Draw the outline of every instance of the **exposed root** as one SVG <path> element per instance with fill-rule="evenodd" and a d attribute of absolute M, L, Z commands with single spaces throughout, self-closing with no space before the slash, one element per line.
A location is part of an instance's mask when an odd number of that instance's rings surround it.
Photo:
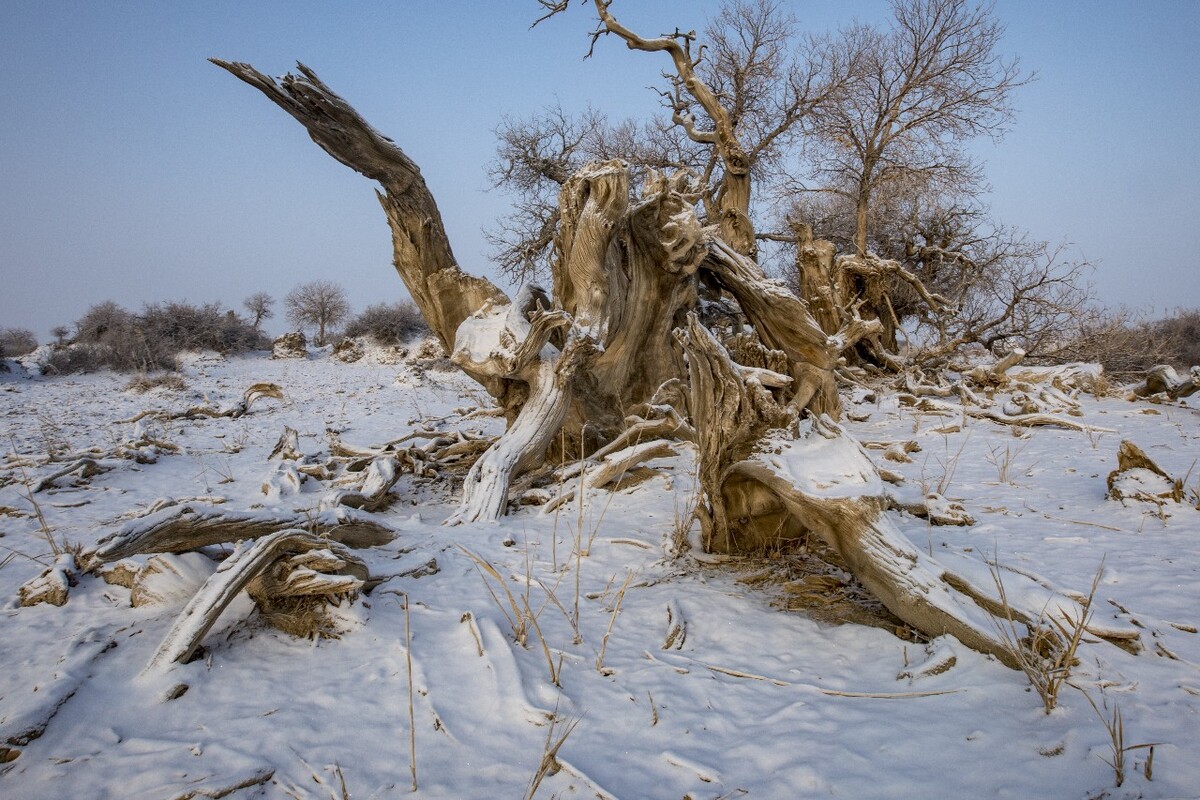
<path fill-rule="evenodd" d="M 277 512 L 238 512 L 209 507 L 187 505 L 168 509 L 128 523 L 117 531 L 101 539 L 90 554 L 101 562 L 113 562 L 136 554 L 162 552 L 184 552 L 215 544 L 258 538 L 284 530 L 299 528 L 309 530 L 329 540 L 357 548 L 380 546 L 394 540 L 395 531 L 349 508 L 332 509 L 303 516 Z"/>
<path fill-rule="evenodd" d="M 178 617 L 146 668 L 147 672 L 163 669 L 172 664 L 186 662 L 195 652 L 203 638 L 236 595 L 257 579 L 254 589 L 262 597 L 324 597 L 356 592 L 368 578 L 365 564 L 343 547 L 302 530 L 289 529 L 272 533 L 239 548 L 200 589 Z M 336 571 L 331 575 L 322 575 L 319 571 L 324 566 Z"/>

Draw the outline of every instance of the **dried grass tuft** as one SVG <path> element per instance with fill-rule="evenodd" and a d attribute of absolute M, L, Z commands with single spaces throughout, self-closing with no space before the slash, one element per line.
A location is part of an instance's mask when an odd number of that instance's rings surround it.
<path fill-rule="evenodd" d="M 1107 699 L 1102 700 L 1102 705 L 1098 705 L 1085 690 L 1084 695 L 1103 724 L 1109 736 L 1111 758 L 1102 758 L 1114 771 L 1115 787 L 1121 787 L 1126 777 L 1126 766 L 1125 753 L 1135 750 L 1148 749 L 1148 755 L 1142 770 L 1148 781 L 1152 780 L 1154 747 L 1160 743 L 1145 743 L 1134 745 L 1125 745 L 1125 738 L 1123 716 L 1119 705 L 1114 703 L 1113 708 L 1109 711 Z"/>
<path fill-rule="evenodd" d="M 580 720 L 578 718 L 566 721 L 559 717 L 556 709 L 548 729 L 539 766 L 532 779 L 523 800 L 532 800 L 536 793 L 542 781 L 547 777 L 556 774 L 562 767 L 557 758 L 559 750 L 573 732 Z M 562 728 L 560 733 L 560 724 Z"/>
<path fill-rule="evenodd" d="M 1103 561 L 1094 576 L 1089 593 L 1075 616 L 1062 612 L 1061 617 L 1043 613 L 1037 621 L 1028 620 L 1013 608 L 1009 600 L 997 567 L 991 568 L 999 596 L 1002 621 L 996 623 L 997 631 L 1006 651 L 1024 673 L 1042 701 L 1045 713 L 1049 714 L 1057 706 L 1061 687 L 1069 681 L 1073 667 L 1079 663 L 1077 652 L 1091 615 L 1094 597 L 1103 573 Z M 1019 624 L 1026 628 L 1023 636 L 1018 630 Z"/>
<path fill-rule="evenodd" d="M 138 394 L 142 394 L 157 388 L 161 388 L 176 391 L 181 391 L 187 389 L 187 383 L 180 374 L 172 372 L 166 372 L 155 374 L 148 374 L 140 371 L 125 385 L 124 390 Z"/>

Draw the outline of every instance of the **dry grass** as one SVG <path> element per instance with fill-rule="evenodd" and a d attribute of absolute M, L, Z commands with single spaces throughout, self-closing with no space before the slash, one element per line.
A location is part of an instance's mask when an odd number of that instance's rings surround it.
<path fill-rule="evenodd" d="M 412 781 L 412 792 L 418 791 L 418 785 L 415 744 L 415 722 L 413 673 L 411 649 L 410 600 L 407 594 L 404 595 L 405 633 L 405 649 L 410 730 L 409 744 L 410 748 L 410 766 Z"/>
<path fill-rule="evenodd" d="M 597 671 L 604 675 L 612 675 L 612 670 L 604 667 L 604 659 L 606 647 L 622 603 L 624 596 L 633 576 L 633 571 L 627 573 L 625 580 L 617 594 L 613 604 L 610 620 L 603 636 L 600 649 L 595 663 Z"/>
<path fill-rule="evenodd" d="M 1102 759 L 1114 770 L 1115 787 L 1121 787 L 1125 780 L 1127 771 L 1125 754 L 1133 750 L 1148 749 L 1148 754 L 1142 770 L 1147 781 L 1152 781 L 1154 748 L 1158 743 L 1145 743 L 1133 745 L 1126 745 L 1122 712 L 1119 705 L 1114 703 L 1110 712 L 1105 698 L 1099 706 L 1085 690 L 1084 695 L 1103 724 L 1109 736 L 1111 758 Z"/>
<path fill-rule="evenodd" d="M 1103 573 L 1103 561 L 1095 574 L 1089 593 L 1076 616 L 1063 612 L 1059 616 L 1043 613 L 1037 621 L 1027 620 L 1012 608 L 997 567 L 992 566 L 992 573 L 998 592 L 1004 621 L 997 621 L 997 629 L 1007 651 L 1024 673 L 1042 701 L 1045 713 L 1049 714 L 1057 705 L 1062 686 L 1068 682 L 1074 667 L 1078 662 L 1077 652 L 1091 615 L 1094 597 Z M 1018 624 L 1023 625 L 1026 631 L 1023 636 L 1018 630 Z"/>
<path fill-rule="evenodd" d="M 523 800 L 532 800 L 536 793 L 542 781 L 547 777 L 556 774 L 561 768 L 557 755 L 561 747 L 572 733 L 580 721 L 578 718 L 566 721 L 559 717 L 556 709 L 548 729 L 539 766 L 531 780 Z"/>
<path fill-rule="evenodd" d="M 970 438 L 970 432 L 968 432 L 956 452 L 951 453 L 948 434 L 944 436 L 944 442 L 945 458 L 935 457 L 942 473 L 936 482 L 936 488 L 930 488 L 933 486 L 927 478 L 925 474 L 929 459 L 928 455 L 922 464 L 920 479 L 923 495 L 927 495 L 932 491 L 944 495 L 952 484 L 957 467 Z"/>
<path fill-rule="evenodd" d="M 700 500 L 700 491 L 696 476 L 692 476 L 693 486 L 692 491 L 682 500 L 677 492 L 674 498 L 674 513 L 673 524 L 670 535 L 668 557 L 673 558 L 680 558 L 688 549 L 688 540 L 691 530 L 697 519 Z"/>
<path fill-rule="evenodd" d="M 529 596 L 530 587 L 534 581 L 529 573 L 530 565 L 527 544 L 526 555 L 527 574 L 524 583 L 525 589 L 519 600 L 509 588 L 508 583 L 491 563 L 461 545 L 457 546 L 473 561 L 496 606 L 509 624 L 514 640 L 524 648 L 528 647 L 529 631 L 533 631 L 546 659 L 551 683 L 560 687 L 562 656 L 555 662 L 547 641 L 541 630 L 538 620 L 542 610 L 552 601 L 562 610 L 561 605 L 553 591 L 538 582 L 547 593 L 549 599 L 536 613 L 531 606 Z M 498 583 L 506 600 L 501 599 L 492 587 L 492 582 Z M 578 637 L 578 626 L 575 633 Z"/>
<path fill-rule="evenodd" d="M 1014 447 L 1006 443 L 1002 450 L 999 446 L 989 448 L 989 454 L 985 457 L 997 470 L 997 483 L 1016 485 L 1013 476 L 1016 466 L 1016 462 L 1028 445 L 1028 439 L 1021 444 Z"/>
<path fill-rule="evenodd" d="M 508 586 L 507 582 L 495 567 L 485 559 L 459 544 L 458 548 L 472 560 L 496 606 L 508 623 L 514 640 L 523 647 L 527 647 L 528 633 L 528 621 L 525 611 L 529 606 L 527 598 L 523 604 L 519 604 Z M 492 586 L 492 581 L 499 585 L 505 596 L 508 605 L 498 596 Z"/>
<path fill-rule="evenodd" d="M 23 463 L 18 461 L 18 466 L 22 476 L 22 481 L 25 491 L 25 496 L 33 509 L 41 531 L 51 550 L 52 554 L 56 558 L 62 553 L 62 549 L 54 538 L 52 529 L 49 525 L 40 506 L 34 497 L 31 481 Z M 19 454 L 15 438 L 10 434 L 14 454 Z"/>
<path fill-rule="evenodd" d="M 187 384 L 182 376 L 174 372 L 166 372 L 155 374 L 150 374 L 139 372 L 125 385 L 124 390 L 138 394 L 143 394 L 156 388 L 162 388 L 174 391 L 181 391 L 187 389 Z"/>

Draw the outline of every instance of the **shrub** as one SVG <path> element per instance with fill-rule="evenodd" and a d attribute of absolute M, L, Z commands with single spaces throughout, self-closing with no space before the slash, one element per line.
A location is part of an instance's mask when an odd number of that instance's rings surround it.
<path fill-rule="evenodd" d="M 93 306 L 75 323 L 76 329 L 75 342 L 87 344 L 100 344 L 121 336 L 134 326 L 134 318 L 132 314 L 112 301 L 106 301 Z"/>
<path fill-rule="evenodd" d="M 212 350 L 225 354 L 234 354 L 268 346 L 264 335 L 232 311 L 223 311 L 217 303 L 195 306 L 182 301 L 146 305 L 137 322 L 147 340 L 162 343 L 174 353 L 190 350 Z"/>
<path fill-rule="evenodd" d="M 407 341 L 417 335 L 428 333 L 429 329 L 424 319 L 413 302 L 404 301 L 392 304 L 384 303 L 370 306 L 350 321 L 345 330 L 345 335 L 349 337 L 367 336 L 380 344 L 398 344 Z"/>
<path fill-rule="evenodd" d="M 0 357 L 16 357 L 28 354 L 38 347 L 36 335 L 28 329 L 11 327 L 0 330 Z"/>
<path fill-rule="evenodd" d="M 176 356 L 182 351 L 208 349 L 230 355 L 269 345 L 264 336 L 231 311 L 224 311 L 215 303 L 198 306 L 183 302 L 147 304 L 141 314 L 135 315 L 110 300 L 90 308 L 76 324 L 76 336 L 69 345 L 55 350 L 47 365 L 47 371 L 54 373 L 90 372 L 106 367 L 118 371 L 177 370 Z"/>
<path fill-rule="evenodd" d="M 1100 363 L 1109 376 L 1119 381 L 1139 379 L 1154 365 L 1177 362 L 1179 349 L 1175 334 L 1158 322 L 1148 322 L 1126 309 L 1090 309 L 1079 316 L 1073 329 L 1051 356 L 1054 361 L 1080 361 Z"/>
<path fill-rule="evenodd" d="M 1172 365 L 1184 369 L 1200 364 L 1200 309 L 1189 310 L 1178 310 L 1172 315 L 1154 324 L 1160 334 L 1173 342 L 1174 349 Z"/>

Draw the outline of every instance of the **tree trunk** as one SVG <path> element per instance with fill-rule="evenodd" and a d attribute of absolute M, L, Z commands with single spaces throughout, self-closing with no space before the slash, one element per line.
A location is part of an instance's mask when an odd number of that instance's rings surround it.
<path fill-rule="evenodd" d="M 740 254 L 752 259 L 757 257 L 757 245 L 754 227 L 749 215 L 752 187 L 748 159 L 740 146 L 736 144 L 719 148 L 725 165 L 725 172 L 719 196 L 721 238 Z"/>
<path fill-rule="evenodd" d="M 835 264 L 836 248 L 833 243 L 825 240 L 814 240 L 811 225 L 803 224 L 798 226 L 796 240 L 796 269 L 799 285 L 799 294 L 806 302 L 814 318 L 826 334 L 837 333 L 841 319 L 841 296 Z"/>
<path fill-rule="evenodd" d="M 289 74 L 277 81 L 246 64 L 210 59 L 215 64 L 256 88 L 305 127 L 313 141 L 339 162 L 380 183 L 385 191 L 378 196 L 391 226 L 394 250 L 394 266 L 425 319 L 448 353 L 453 348 L 454 336 L 461 321 L 487 303 L 503 303 L 508 298 L 489 281 L 461 272 L 454 257 L 439 212 L 417 165 L 391 141 L 377 132 L 347 103 L 303 64 L 297 64 L 300 75 Z"/>
<path fill-rule="evenodd" d="M 522 472 L 543 464 L 552 443 L 581 456 L 627 446 L 629 431 L 678 430 L 697 440 L 703 506 L 699 512 L 709 548 L 722 551 L 750 549 L 812 532 L 828 543 L 871 591 L 901 618 L 931 636 L 952 633 L 971 646 L 1006 658 L 999 640 L 953 599 L 946 577 L 887 523 L 878 472 L 859 446 L 831 420 L 841 412 L 833 372 L 841 352 L 880 332 L 881 324 L 849 312 L 819 323 L 806 304 L 763 274 L 738 237 L 751 230 L 734 224 L 726 239 L 703 229 L 687 194 L 688 176 L 650 175 L 636 200 L 630 192 L 628 169 L 620 162 L 591 163 L 563 185 L 554 268 L 554 302 L 541 290 L 527 286 L 512 303 L 489 282 L 462 274 L 453 260 L 438 211 L 414 163 L 304 67 L 277 83 L 246 65 L 215 62 L 263 92 L 300 121 L 326 152 L 385 187 L 380 197 L 392 229 L 397 269 L 431 327 L 451 349 L 451 359 L 505 404 L 510 427 L 471 468 L 454 522 L 471 523 L 497 519 L 507 509 L 510 486 Z M 723 333 L 742 361 L 737 364 L 701 320 L 723 302 L 711 292 L 727 292 L 741 309 L 719 312 L 734 324 Z M 750 186 L 735 170 L 724 208 L 743 210 Z M 162 652 L 168 661 L 187 651 L 198 638 L 181 634 Z M 623 456 L 628 464 L 663 450 L 648 446 Z M 654 40 L 649 46 L 683 55 L 674 40 Z M 812 259 L 827 268 L 828 254 L 813 253 Z M 711 297 L 701 303 L 701 286 Z"/>
<path fill-rule="evenodd" d="M 931 637 L 950 633 L 972 648 L 995 655 L 1010 666 L 1015 664 L 1009 648 L 973 603 L 960 604 L 942 566 L 918 552 L 883 514 L 887 506 L 879 473 L 860 445 L 827 418 L 814 417 L 801 424 L 764 389 L 741 381 L 727 351 L 693 318 L 681 338 L 688 355 L 693 414 L 699 446 L 699 478 L 704 499 L 700 516 L 707 548 L 720 552 L 758 552 L 778 542 L 816 534 L 837 553 L 855 577 L 897 617 Z"/>
<path fill-rule="evenodd" d="M 870 199 L 870 189 L 865 177 L 860 183 L 855 199 L 856 205 L 855 254 L 858 258 L 864 258 L 867 254 L 868 226 L 868 215 Z"/>

